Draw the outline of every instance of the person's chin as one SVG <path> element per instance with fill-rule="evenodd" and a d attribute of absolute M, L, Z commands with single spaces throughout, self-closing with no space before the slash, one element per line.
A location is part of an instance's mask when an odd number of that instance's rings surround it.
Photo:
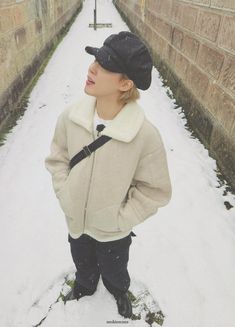
<path fill-rule="evenodd" d="M 87 89 L 87 88 L 85 85 L 84 92 L 88 95 L 93 95 L 93 92 L 91 90 Z"/>

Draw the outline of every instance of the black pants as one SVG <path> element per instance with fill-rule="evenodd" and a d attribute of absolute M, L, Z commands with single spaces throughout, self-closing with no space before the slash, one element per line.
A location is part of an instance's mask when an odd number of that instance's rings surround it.
<path fill-rule="evenodd" d="M 77 284 L 81 285 L 84 288 L 92 292 L 96 290 L 100 275 L 105 286 L 111 294 L 116 295 L 126 292 L 130 285 L 130 277 L 127 268 L 129 257 L 129 247 L 132 242 L 131 235 L 135 235 L 131 232 L 128 236 L 118 240 L 105 242 L 100 242 L 86 234 L 82 234 L 77 240 L 69 236 L 69 240 L 70 244 L 72 257 L 77 270 L 76 277 Z"/>

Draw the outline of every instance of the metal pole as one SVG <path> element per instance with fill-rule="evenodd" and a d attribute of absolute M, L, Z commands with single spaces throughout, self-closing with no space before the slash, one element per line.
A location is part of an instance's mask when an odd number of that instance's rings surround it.
<path fill-rule="evenodd" d="M 97 19 L 97 0 L 95 0 L 95 4 L 94 15 L 94 30 L 96 30 L 96 29 L 97 25 L 96 27 Z"/>

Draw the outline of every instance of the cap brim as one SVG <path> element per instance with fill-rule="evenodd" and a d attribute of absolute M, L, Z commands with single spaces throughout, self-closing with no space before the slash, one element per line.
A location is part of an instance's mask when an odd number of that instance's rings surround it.
<path fill-rule="evenodd" d="M 98 53 L 100 49 L 95 47 L 86 46 L 85 49 L 86 52 L 91 55 L 97 56 Z"/>
<path fill-rule="evenodd" d="M 124 72 L 123 68 L 118 65 L 117 61 L 114 60 L 113 54 L 108 51 L 109 50 L 108 48 L 104 46 L 100 48 L 99 48 L 87 46 L 86 45 L 85 50 L 88 54 L 94 55 L 99 64 L 105 69 L 109 71 L 118 73 L 122 73 Z"/>

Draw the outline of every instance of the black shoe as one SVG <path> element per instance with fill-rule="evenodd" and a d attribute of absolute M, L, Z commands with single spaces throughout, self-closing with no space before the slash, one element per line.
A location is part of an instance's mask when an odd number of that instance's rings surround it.
<path fill-rule="evenodd" d="M 132 314 L 132 308 L 131 301 L 129 299 L 127 295 L 127 293 L 124 293 L 120 295 L 116 295 L 115 298 L 117 303 L 118 311 L 120 315 L 126 318 L 131 318 Z"/>
<path fill-rule="evenodd" d="M 91 295 L 94 294 L 95 290 L 93 291 L 87 289 L 81 285 L 79 285 L 76 281 L 74 285 L 74 286 L 64 297 L 64 302 L 66 303 L 67 301 L 76 300 L 74 299 L 78 300 L 83 297 L 87 295 Z"/>

